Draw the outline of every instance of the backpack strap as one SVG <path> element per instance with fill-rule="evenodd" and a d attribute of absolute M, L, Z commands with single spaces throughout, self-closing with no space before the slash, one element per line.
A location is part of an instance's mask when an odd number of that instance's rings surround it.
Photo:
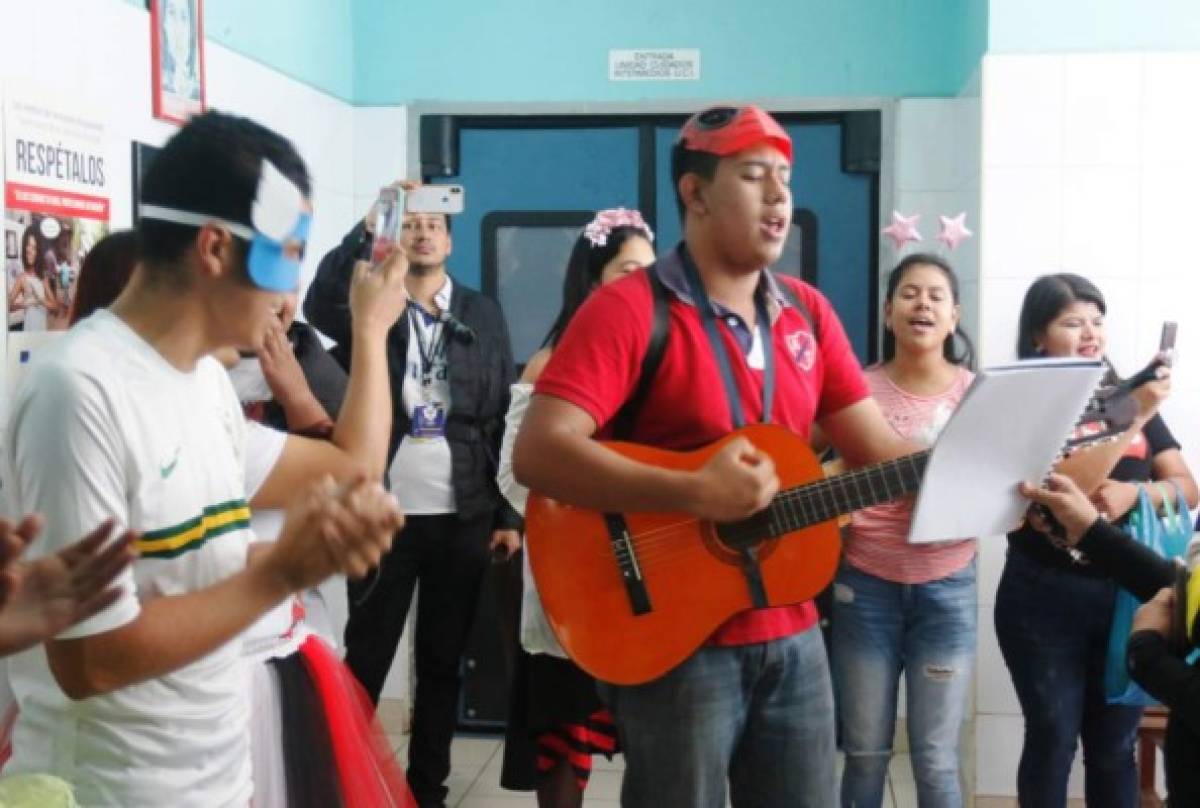
<path fill-rule="evenodd" d="M 651 290 L 653 307 L 651 329 L 646 352 L 643 357 L 639 377 L 632 394 L 614 417 L 613 437 L 618 440 L 628 440 L 632 433 L 635 420 L 648 394 L 663 360 L 670 329 L 669 314 L 669 292 L 659 277 L 654 264 L 645 269 Z"/>

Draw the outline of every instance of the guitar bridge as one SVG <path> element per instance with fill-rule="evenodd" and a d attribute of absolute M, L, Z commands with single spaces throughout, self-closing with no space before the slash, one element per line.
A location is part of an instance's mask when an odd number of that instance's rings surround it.
<path fill-rule="evenodd" d="M 623 581 L 633 614 L 640 615 L 649 613 L 652 609 L 649 596 L 625 518 L 622 514 L 605 513 L 604 517 L 615 559 Z"/>

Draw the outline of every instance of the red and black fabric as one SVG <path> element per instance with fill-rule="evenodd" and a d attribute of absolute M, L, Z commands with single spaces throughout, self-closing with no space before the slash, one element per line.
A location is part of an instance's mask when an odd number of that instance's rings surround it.
<path fill-rule="evenodd" d="M 612 714 L 605 708 L 601 708 L 581 723 L 561 725 L 539 736 L 537 743 L 537 768 L 540 775 L 546 775 L 564 761 L 571 766 L 577 783 L 581 791 L 585 790 L 592 770 L 593 755 L 599 753 L 611 758 L 617 747 L 617 736 Z"/>
<path fill-rule="evenodd" d="M 279 687 L 284 772 L 289 808 L 345 808 L 338 787 L 338 771 L 334 764 L 334 750 L 332 736 L 322 703 L 322 696 L 298 654 L 267 661 L 277 679 Z"/>
<path fill-rule="evenodd" d="M 501 786 L 510 790 L 527 791 L 537 789 L 538 779 L 565 758 L 571 763 L 581 788 L 585 786 L 591 770 L 591 755 L 598 753 L 610 758 L 618 750 L 616 732 L 611 715 L 598 697 L 594 679 L 568 660 L 544 654 L 530 654 L 521 651 L 515 665 L 501 774 Z"/>
<path fill-rule="evenodd" d="M 333 761 L 336 768 L 339 801 L 326 804 L 354 808 L 417 808 L 384 731 L 374 717 L 373 705 L 362 687 L 326 644 L 316 637 L 310 636 L 301 646 L 299 656 L 319 696 L 320 705 L 315 713 L 323 717 L 331 740 Z"/>

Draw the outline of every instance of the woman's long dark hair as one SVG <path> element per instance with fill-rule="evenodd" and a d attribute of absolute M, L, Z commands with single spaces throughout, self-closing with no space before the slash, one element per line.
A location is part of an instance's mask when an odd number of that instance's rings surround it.
<path fill-rule="evenodd" d="M 1036 279 L 1026 292 L 1021 309 L 1016 349 L 1019 360 L 1040 356 L 1041 352 L 1037 345 L 1037 339 L 1054 319 L 1070 304 L 1081 301 L 1093 303 L 1103 315 L 1107 313 L 1106 303 L 1100 290 L 1086 278 L 1072 273 L 1059 273 L 1042 276 Z"/>
<path fill-rule="evenodd" d="M 952 295 L 954 305 L 960 305 L 960 288 L 956 273 L 947 261 L 941 257 L 930 253 L 913 253 L 902 259 L 889 275 L 886 294 L 886 300 L 890 302 L 895 295 L 906 271 L 917 266 L 928 265 L 938 269 L 946 276 Z M 960 324 L 956 324 L 954 331 L 946 337 L 943 347 L 943 356 L 950 363 L 973 369 L 975 365 L 975 353 L 973 343 Z M 896 351 L 895 333 L 889 329 L 884 329 L 882 353 L 884 363 L 895 359 Z M 960 352 L 956 342 L 961 344 Z"/>
<path fill-rule="evenodd" d="M 1057 273 L 1038 277 L 1027 291 L 1021 309 L 1017 342 L 1017 353 L 1019 360 L 1041 356 L 1041 351 L 1037 345 L 1037 338 L 1066 307 L 1075 302 L 1089 302 L 1095 305 L 1102 315 L 1107 315 L 1107 307 L 1102 293 L 1091 281 L 1079 275 L 1071 273 Z M 1118 383 L 1123 379 L 1105 355 L 1100 360 L 1109 368 L 1101 383 L 1107 385 Z"/>
<path fill-rule="evenodd" d="M 624 243 L 634 236 L 648 239 L 647 231 L 635 226 L 619 226 L 611 230 L 604 245 L 594 245 L 586 235 L 581 234 L 577 239 L 571 253 L 564 278 L 561 309 L 543 342 L 543 347 L 554 347 L 565 331 L 571 319 L 594 288 L 600 284 L 600 276 L 605 266 L 617 255 Z"/>
<path fill-rule="evenodd" d="M 69 324 L 73 325 L 98 309 L 107 307 L 118 297 L 125 287 L 138 260 L 136 231 L 130 230 L 119 230 L 109 234 L 95 244 L 83 260 L 76 283 L 75 296 L 70 313 Z"/>

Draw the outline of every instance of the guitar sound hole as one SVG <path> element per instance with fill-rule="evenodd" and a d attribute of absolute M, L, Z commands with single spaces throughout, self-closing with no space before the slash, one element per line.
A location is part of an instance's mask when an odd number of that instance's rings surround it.
<path fill-rule="evenodd" d="M 746 548 L 757 546 L 771 536 L 769 508 L 749 518 L 735 522 L 716 524 L 716 530 L 717 536 L 724 545 L 736 551 L 740 551 Z"/>

